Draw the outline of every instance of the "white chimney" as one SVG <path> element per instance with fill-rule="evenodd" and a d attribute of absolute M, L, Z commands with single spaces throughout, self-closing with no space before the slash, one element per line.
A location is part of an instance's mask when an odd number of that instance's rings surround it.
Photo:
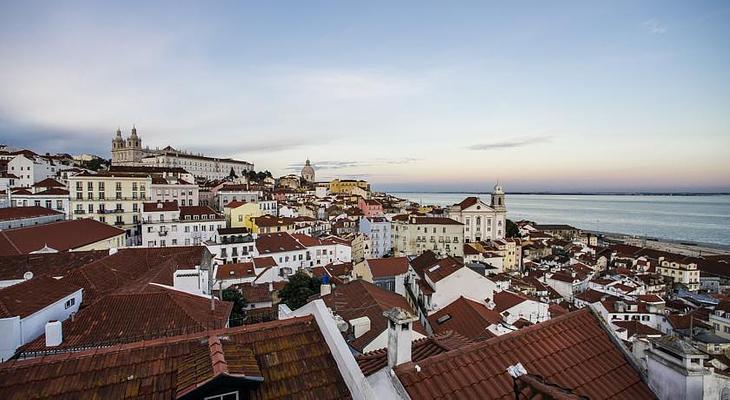
<path fill-rule="evenodd" d="M 354 336 L 355 338 L 359 338 L 370 330 L 371 326 L 371 322 L 368 316 L 356 318 L 348 321 L 353 328 Z"/>
<path fill-rule="evenodd" d="M 332 288 L 331 284 L 327 283 L 324 283 L 320 285 L 320 297 L 323 297 L 327 295 L 331 294 Z"/>
<path fill-rule="evenodd" d="M 388 343 L 387 347 L 388 365 L 391 369 L 401 364 L 406 363 L 411 361 L 411 347 L 412 335 L 411 333 L 412 323 L 418 319 L 412 313 L 401 308 L 396 307 L 384 312 L 383 315 L 389 320 L 388 325 Z"/>
<path fill-rule="evenodd" d="M 113 248 L 109 248 L 109 254 L 110 256 L 116 254 L 118 252 L 118 248 L 112 247 Z"/>
<path fill-rule="evenodd" d="M 58 346 L 62 343 L 63 339 L 62 330 L 62 321 L 50 321 L 45 324 L 45 329 L 46 347 L 53 347 Z"/>

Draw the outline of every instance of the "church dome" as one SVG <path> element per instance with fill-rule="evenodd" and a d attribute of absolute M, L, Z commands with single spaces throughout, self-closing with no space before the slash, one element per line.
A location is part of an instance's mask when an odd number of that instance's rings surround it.
<path fill-rule="evenodd" d="M 493 194 L 504 194 L 504 191 L 502 186 L 498 183 L 494 186 Z"/>
<path fill-rule="evenodd" d="M 301 176 L 305 181 L 312 182 L 314 181 L 315 173 L 314 168 L 312 167 L 309 159 L 307 159 L 305 163 L 305 165 L 302 169 L 301 174 Z"/>

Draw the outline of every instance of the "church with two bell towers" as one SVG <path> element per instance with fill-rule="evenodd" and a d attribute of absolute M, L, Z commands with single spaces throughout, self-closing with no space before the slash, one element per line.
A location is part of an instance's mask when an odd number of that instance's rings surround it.
<path fill-rule="evenodd" d="M 133 126 L 130 136 L 125 140 L 122 136 L 122 132 L 120 128 L 117 129 L 116 134 L 112 141 L 112 165 L 123 165 L 127 166 L 136 165 L 140 165 L 143 157 L 153 154 L 153 151 L 147 148 L 142 148 L 142 140 L 137 133 L 136 126 Z"/>

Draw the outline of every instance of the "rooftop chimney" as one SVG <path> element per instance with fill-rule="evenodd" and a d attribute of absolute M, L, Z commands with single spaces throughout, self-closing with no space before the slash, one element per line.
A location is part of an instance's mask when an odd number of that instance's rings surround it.
<path fill-rule="evenodd" d="M 389 320 L 388 327 L 388 342 L 387 351 L 389 368 L 393 368 L 401 364 L 406 363 L 411 361 L 411 347 L 412 335 L 411 333 L 412 323 L 418 319 L 412 313 L 401 308 L 396 307 L 384 312 L 383 315 Z"/>
<path fill-rule="evenodd" d="M 332 291 L 332 287 L 329 281 L 329 276 L 325 274 L 322 278 L 322 282 L 320 286 L 320 297 L 323 297 L 330 294 Z"/>
<path fill-rule="evenodd" d="M 45 333 L 46 347 L 54 347 L 58 346 L 62 343 L 63 339 L 62 330 L 62 321 L 48 321 L 45 326 Z"/>

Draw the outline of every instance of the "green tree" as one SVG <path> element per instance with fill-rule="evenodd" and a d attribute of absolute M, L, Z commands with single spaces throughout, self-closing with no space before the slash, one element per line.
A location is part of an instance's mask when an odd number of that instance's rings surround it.
<path fill-rule="evenodd" d="M 512 238 L 520 237 L 519 230 L 519 229 L 515 223 L 509 219 L 507 219 L 506 222 L 506 236 Z"/>
<path fill-rule="evenodd" d="M 224 301 L 233 302 L 233 307 L 230 316 L 229 321 L 231 327 L 242 325 L 246 314 L 246 307 L 247 303 L 243 295 L 238 289 L 229 288 L 222 291 L 222 300 Z"/>
<path fill-rule="evenodd" d="M 284 288 L 280 291 L 279 296 L 284 303 L 292 310 L 300 308 L 308 302 L 309 297 L 315 294 L 319 293 L 321 281 L 315 277 L 311 277 L 302 271 L 301 270 L 289 277 L 289 281 Z"/>

